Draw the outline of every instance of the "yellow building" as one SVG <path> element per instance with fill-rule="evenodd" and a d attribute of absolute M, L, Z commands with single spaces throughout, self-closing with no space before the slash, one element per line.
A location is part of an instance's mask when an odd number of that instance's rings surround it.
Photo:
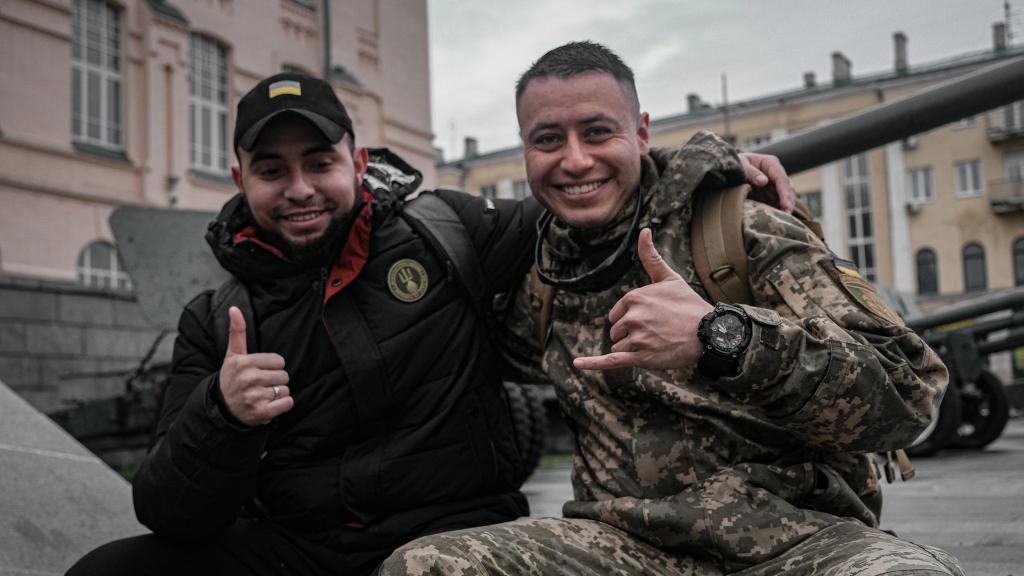
<path fill-rule="evenodd" d="M 71 281 L 102 288 L 127 289 L 129 282 L 114 254 L 107 219 L 116 206 L 132 204 L 216 210 L 234 191 L 229 169 L 234 160 L 231 142 L 236 102 L 263 77 L 288 69 L 323 76 L 328 69 L 331 83 L 353 117 L 360 145 L 391 147 L 424 173 L 427 182 L 433 182 L 435 158 L 431 138 L 426 0 L 2 0 L 0 12 L 0 275 Z"/>
<path fill-rule="evenodd" d="M 863 273 L 879 283 L 918 296 L 925 305 L 961 296 L 966 292 L 1024 285 L 1024 101 L 973 117 L 794 176 L 794 183 L 823 224 L 830 247 L 857 262 Z M 911 94 L 994 63 L 1023 55 L 1024 48 L 1006 46 L 1002 26 L 995 26 L 993 49 L 910 67 L 906 59 L 907 38 L 901 33 L 894 34 L 894 67 L 891 71 L 861 76 L 851 75 L 851 63 L 841 53 L 833 53 L 833 77 L 828 83 L 818 83 L 811 73 L 805 74 L 802 88 L 716 107 L 705 104 L 695 95 L 690 95 L 688 112 L 651 120 L 652 146 L 675 147 L 703 128 L 725 135 L 741 149 L 750 150 L 878 104 Z M 521 197 L 528 193 L 521 147 L 478 154 L 476 140 L 467 139 L 465 157 L 437 165 L 439 185 L 496 197 Z"/>

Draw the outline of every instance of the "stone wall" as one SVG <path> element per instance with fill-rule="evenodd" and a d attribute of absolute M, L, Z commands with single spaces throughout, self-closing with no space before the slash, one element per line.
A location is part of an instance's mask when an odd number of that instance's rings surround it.
<path fill-rule="evenodd" d="M 39 410 L 49 413 L 80 401 L 115 396 L 125 392 L 127 380 L 156 342 L 160 332 L 150 327 L 133 296 L 125 293 L 87 289 L 77 285 L 0 277 L 0 379 Z M 173 343 L 173 334 L 169 334 L 161 341 L 151 362 L 169 362 Z"/>

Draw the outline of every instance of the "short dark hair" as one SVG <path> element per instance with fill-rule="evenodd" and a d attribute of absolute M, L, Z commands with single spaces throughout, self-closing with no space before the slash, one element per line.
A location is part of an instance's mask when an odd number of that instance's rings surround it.
<path fill-rule="evenodd" d="M 622 60 L 619 56 L 603 45 L 590 41 L 579 41 L 565 44 L 549 51 L 532 64 L 528 70 L 521 75 L 516 85 L 516 104 L 518 104 L 529 83 L 534 80 L 553 76 L 564 79 L 586 72 L 599 72 L 611 74 L 632 99 L 638 114 L 640 109 L 633 72 Z"/>

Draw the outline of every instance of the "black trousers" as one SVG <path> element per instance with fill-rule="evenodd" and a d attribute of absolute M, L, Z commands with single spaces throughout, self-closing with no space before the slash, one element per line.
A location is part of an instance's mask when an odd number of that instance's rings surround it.
<path fill-rule="evenodd" d="M 103 545 L 84 556 L 67 572 L 67 576 L 95 576 L 230 575 L 246 576 L 323 575 L 342 576 L 372 574 L 380 562 L 390 554 L 390 549 L 353 553 L 343 553 L 313 542 L 279 526 L 257 521 L 238 521 L 215 541 L 207 543 L 178 541 L 150 534 L 122 539 Z"/>

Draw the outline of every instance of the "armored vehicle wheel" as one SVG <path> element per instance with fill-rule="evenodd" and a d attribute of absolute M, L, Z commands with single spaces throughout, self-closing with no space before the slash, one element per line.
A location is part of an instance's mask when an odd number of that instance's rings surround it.
<path fill-rule="evenodd" d="M 947 389 L 940 406 L 939 413 L 906 451 L 908 455 L 917 457 L 930 456 L 950 445 L 956 437 L 961 418 L 961 401 L 959 388 L 952 380 Z"/>
<path fill-rule="evenodd" d="M 512 418 L 516 434 L 525 480 L 531 475 L 537 466 L 543 453 L 546 437 L 547 424 L 545 407 L 538 391 L 529 385 L 522 385 L 510 382 L 505 382 L 505 388 L 509 399 Z"/>
<path fill-rule="evenodd" d="M 958 435 L 953 439 L 952 446 L 959 448 L 982 448 L 994 441 L 1002 434 L 1009 417 L 1009 402 L 1004 388 L 998 377 L 988 371 L 982 370 L 976 383 L 962 388 L 960 392 L 962 420 L 958 429 Z"/>

